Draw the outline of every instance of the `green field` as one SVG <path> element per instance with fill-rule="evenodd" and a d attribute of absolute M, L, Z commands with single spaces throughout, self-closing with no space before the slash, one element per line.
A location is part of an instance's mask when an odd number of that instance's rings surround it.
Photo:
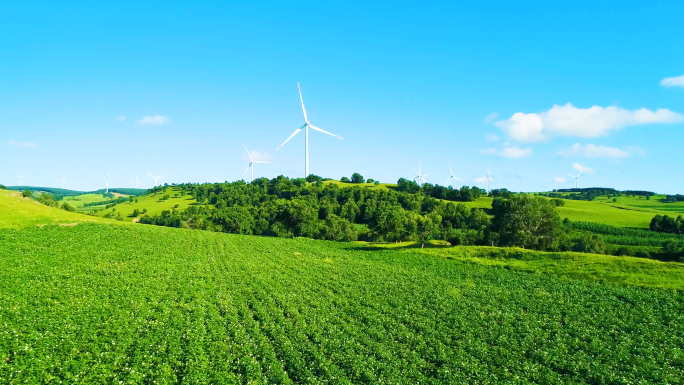
<path fill-rule="evenodd" d="M 64 197 L 62 201 L 67 203 L 76 208 L 80 212 L 90 212 L 99 210 L 104 209 L 105 205 L 95 206 L 91 206 L 85 207 L 84 204 L 91 203 L 107 201 L 113 200 L 101 194 L 89 193 L 75 196 Z"/>
<path fill-rule="evenodd" d="M 380 249 L 367 245 L 309 240 L 245 236 L 147 226 L 113 226 L 86 224 L 70 227 L 49 226 L 0 232 L 0 377 L 11 383 L 382 383 L 679 383 L 684 376 L 684 304 L 680 291 L 608 284 L 555 276 L 553 272 L 531 273 L 480 262 L 497 258 L 459 255 L 462 250 Z M 682 273 L 673 270 L 670 279 Z"/>
<path fill-rule="evenodd" d="M 8 190 L 0 190 L 0 229 L 5 228 L 20 228 L 39 225 L 60 224 L 64 225 L 69 224 L 87 222 L 102 222 L 113 223 L 114 221 L 66 211 L 61 209 L 49 207 L 29 198 L 23 198 L 19 192 Z"/>
<path fill-rule="evenodd" d="M 167 210 L 172 211 L 177 204 L 177 210 L 180 211 L 184 210 L 197 201 L 191 196 L 187 195 L 183 197 L 179 196 L 179 192 L 173 187 L 168 187 L 163 191 L 156 194 L 150 194 L 137 197 L 139 203 L 125 203 L 119 204 L 112 208 L 104 210 L 98 211 L 97 215 L 101 217 L 108 214 L 116 215 L 120 212 L 125 221 L 132 221 L 136 219 L 131 215 L 135 209 L 141 210 L 146 209 L 149 216 L 161 214 L 162 211 Z M 160 200 L 165 195 L 170 195 L 169 199 L 164 201 Z"/>

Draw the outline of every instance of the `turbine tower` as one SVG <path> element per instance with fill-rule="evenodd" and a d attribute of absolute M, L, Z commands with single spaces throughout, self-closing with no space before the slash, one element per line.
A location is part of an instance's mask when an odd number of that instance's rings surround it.
<path fill-rule="evenodd" d="M 251 178 L 250 183 L 253 181 L 254 177 L 254 163 L 271 164 L 275 163 L 274 162 L 260 161 L 254 160 L 248 150 L 244 144 L 245 143 L 241 143 L 247 152 L 250 160 L 250 162 L 242 177 L 244 178 L 245 173 L 250 169 L 251 166 Z"/>
<path fill-rule="evenodd" d="M 452 169 L 449 162 L 450 176 L 446 181 L 445 183 L 447 183 L 451 180 L 452 188 L 453 190 L 454 184 L 454 180 L 461 180 L 461 179 L 454 176 L 453 173 Z"/>
<path fill-rule="evenodd" d="M 62 181 L 62 189 L 64 189 L 65 185 L 65 184 L 69 184 L 66 182 L 66 178 L 68 174 L 67 174 L 63 177 L 65 178 L 59 179 L 57 179 Z"/>
<path fill-rule="evenodd" d="M 25 176 L 23 176 L 19 173 L 17 173 L 19 177 L 19 186 L 22 186 L 22 182 L 23 178 L 27 177 Z"/>
<path fill-rule="evenodd" d="M 487 182 L 487 191 L 489 194 L 490 190 L 490 182 L 494 182 L 494 181 L 490 176 L 491 167 L 490 165 L 487 175 L 480 178 L 478 178 L 478 180 Z"/>
<path fill-rule="evenodd" d="M 163 178 L 163 173 L 158 175 L 159 176 L 154 176 L 149 173 L 148 172 L 148 176 L 149 176 L 154 179 L 154 186 L 157 187 L 157 180 Z"/>
<path fill-rule="evenodd" d="M 576 184 L 576 188 L 578 188 L 578 179 L 581 173 L 581 171 L 575 176 L 569 174 L 567 174 L 571 177 L 575 179 Z"/>
<path fill-rule="evenodd" d="M 422 180 L 423 185 L 426 181 L 424 177 L 430 174 L 421 174 L 421 168 L 422 160 L 419 160 L 419 166 L 418 170 L 413 170 L 417 173 L 417 177 L 416 177 L 412 180 L 417 180 L 418 185 L 421 186 L 422 186 L 421 182 Z"/>
<path fill-rule="evenodd" d="M 317 131 L 342 139 L 341 137 L 323 130 L 309 123 L 303 102 L 303 99 L 301 93 L 301 89 L 298 82 L 297 82 L 301 104 L 305 121 L 304 125 L 297 129 L 296 128 L 295 132 L 284 142 L 275 150 L 277 151 L 287 143 L 291 139 L 301 131 L 305 128 L 305 173 L 304 178 L 308 177 L 309 173 L 309 154 L 308 145 L 309 141 L 308 139 L 309 133 L 308 129 L 310 128 Z"/>
<path fill-rule="evenodd" d="M 135 181 L 131 183 L 134 184 L 136 189 L 138 188 L 138 184 L 141 184 L 141 182 L 139 182 L 137 178 L 137 174 L 136 173 L 135 180 Z"/>
<path fill-rule="evenodd" d="M 108 181 L 109 175 L 105 173 L 101 170 L 100 170 L 102 174 L 106 176 L 106 193 L 108 193 Z"/>

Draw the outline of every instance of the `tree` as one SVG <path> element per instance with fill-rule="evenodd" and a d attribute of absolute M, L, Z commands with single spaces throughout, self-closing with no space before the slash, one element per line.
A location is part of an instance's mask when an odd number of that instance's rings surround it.
<path fill-rule="evenodd" d="M 220 225 L 224 229 L 222 231 L 237 234 L 247 234 L 251 235 L 253 233 L 254 219 L 250 212 L 244 207 L 235 206 L 233 207 L 229 207 L 214 214 L 214 222 Z"/>
<path fill-rule="evenodd" d="M 312 174 L 311 174 L 306 177 L 306 181 L 309 183 L 314 183 L 319 181 L 323 181 L 323 178 L 319 176 Z"/>
<path fill-rule="evenodd" d="M 433 212 L 427 215 L 419 215 L 417 218 L 416 229 L 416 233 L 419 244 L 420 242 L 423 249 L 425 243 L 426 243 L 433 239 L 438 231 L 441 220 L 441 216 Z"/>
<path fill-rule="evenodd" d="M 343 177 L 339 180 L 342 182 L 349 183 L 350 181 L 350 179 L 346 177 Z"/>
<path fill-rule="evenodd" d="M 590 253 L 597 254 L 604 254 L 606 250 L 606 245 L 602 237 L 598 235 L 594 235 L 589 233 L 583 232 L 578 239 L 573 240 L 572 250 L 576 252 Z"/>
<path fill-rule="evenodd" d="M 357 184 L 359 184 L 364 183 L 364 179 L 362 175 L 358 173 L 354 173 L 351 178 L 351 182 Z"/>
<path fill-rule="evenodd" d="M 32 197 L 30 196 L 33 194 L 31 194 L 30 190 L 27 189 L 22 192 L 22 196 L 26 198 Z"/>
<path fill-rule="evenodd" d="M 366 183 L 375 183 L 375 180 L 371 178 L 370 178 L 366 180 Z"/>
<path fill-rule="evenodd" d="M 399 206 L 393 206 L 390 208 L 382 211 L 378 219 L 376 230 L 386 241 L 395 242 L 403 240 L 403 237 L 406 232 L 407 218 L 404 210 Z"/>
<path fill-rule="evenodd" d="M 526 194 L 514 194 L 509 199 L 495 198 L 492 205 L 494 217 L 492 221 L 492 231 L 498 233 L 500 246 L 515 246 L 532 249 L 545 250 L 553 250 L 558 248 L 562 233 L 563 225 L 555 209 L 555 204 L 546 198 L 533 196 Z"/>

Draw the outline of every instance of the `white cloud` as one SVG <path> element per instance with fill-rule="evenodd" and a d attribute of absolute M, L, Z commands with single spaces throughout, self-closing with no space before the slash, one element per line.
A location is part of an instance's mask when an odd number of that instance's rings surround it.
<path fill-rule="evenodd" d="M 506 158 L 524 158 L 529 156 L 533 153 L 532 149 L 528 148 L 521 149 L 515 146 L 513 147 L 505 147 L 499 151 L 497 148 L 489 148 L 480 150 L 480 153 L 484 155 L 495 155 Z"/>
<path fill-rule="evenodd" d="M 158 115 L 154 115 L 156 116 L 146 116 L 136 122 L 139 124 L 144 125 L 161 125 L 167 123 L 168 123 L 172 120 L 164 116 Z"/>
<path fill-rule="evenodd" d="M 604 146 L 603 145 L 597 146 L 593 144 L 588 144 L 583 146 L 577 143 L 565 150 L 557 152 L 559 155 L 571 157 L 571 156 L 578 157 L 601 158 L 625 158 L 631 156 L 631 152 L 619 149 L 619 148 Z"/>
<path fill-rule="evenodd" d="M 125 122 L 126 118 L 125 116 L 120 116 L 119 119 L 120 122 Z"/>
<path fill-rule="evenodd" d="M 645 108 L 634 110 L 628 110 L 620 107 L 612 106 L 606 107 L 594 106 L 584 109 L 574 107 L 570 102 L 563 106 L 555 105 L 547 111 L 527 114 L 520 112 L 513 114 L 510 119 L 496 122 L 495 125 L 500 128 L 512 138 L 521 142 L 538 142 L 557 136 L 571 136 L 591 138 L 607 135 L 610 131 L 638 125 L 664 123 L 676 123 L 684 120 L 684 115 L 665 109 L 659 109 L 652 111 Z"/>
<path fill-rule="evenodd" d="M 663 78 L 660 83 L 660 84 L 665 87 L 684 87 L 684 75 L 680 75 L 682 76 Z"/>
<path fill-rule="evenodd" d="M 485 123 L 489 123 L 493 121 L 497 118 L 499 114 L 497 112 L 493 112 L 485 117 L 484 120 Z"/>
<path fill-rule="evenodd" d="M 554 180 L 555 183 L 567 183 L 566 179 L 563 177 L 555 177 Z"/>
<path fill-rule="evenodd" d="M 11 140 L 7 142 L 8 145 L 17 147 L 30 148 L 38 147 L 38 145 L 36 143 L 24 141 L 16 142 L 12 140 Z"/>
<path fill-rule="evenodd" d="M 584 173 L 588 173 L 590 174 L 594 172 L 595 171 L 593 168 L 587 167 L 584 166 L 579 163 L 574 163 L 573 165 L 573 169 L 580 172 Z"/>
<path fill-rule="evenodd" d="M 487 142 L 494 142 L 500 140 L 500 137 L 497 135 L 492 133 L 488 133 L 485 138 Z"/>

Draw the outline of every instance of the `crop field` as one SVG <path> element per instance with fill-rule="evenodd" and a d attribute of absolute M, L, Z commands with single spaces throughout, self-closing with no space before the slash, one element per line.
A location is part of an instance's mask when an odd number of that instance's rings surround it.
<path fill-rule="evenodd" d="M 23 198 L 19 192 L 8 190 L 0 190 L 0 229 L 7 228 L 22 228 L 31 226 L 55 224 L 60 224 L 64 225 L 69 224 L 87 222 L 115 222 L 113 221 L 84 215 L 46 206 L 34 200 L 27 198 Z"/>
<path fill-rule="evenodd" d="M 603 203 L 618 207 L 632 207 L 648 211 L 658 211 L 658 213 L 672 215 L 676 216 L 681 214 L 684 215 L 684 202 L 676 202 L 668 203 L 665 201 L 666 197 L 665 195 L 656 195 L 647 200 L 642 198 L 622 196 L 615 198 L 617 202 L 612 202 L 613 198 L 598 197 L 593 201 Z"/>
<path fill-rule="evenodd" d="M 0 232 L 0 377 L 8 382 L 85 383 L 474 383 L 679 383 L 684 376 L 684 301 L 680 291 L 608 284 L 519 271 L 476 263 L 454 252 L 450 258 L 409 249 L 380 249 L 354 244 L 310 240 L 245 236 L 147 226 L 80 225 L 72 227 L 49 226 Z"/>
<path fill-rule="evenodd" d="M 137 197 L 139 203 L 125 203 L 119 204 L 112 208 L 104 210 L 98 211 L 97 215 L 101 217 L 109 213 L 115 214 L 120 213 L 125 221 L 132 221 L 135 219 L 131 215 L 135 209 L 141 210 L 146 209 L 149 216 L 161 214 L 162 211 L 167 210 L 172 211 L 175 206 L 178 211 L 186 210 L 192 204 L 197 202 L 193 197 L 188 195 L 183 197 L 180 196 L 178 191 L 172 187 L 168 187 L 163 191 L 156 194 L 149 194 Z M 160 200 L 165 194 L 171 197 L 166 200 Z"/>

